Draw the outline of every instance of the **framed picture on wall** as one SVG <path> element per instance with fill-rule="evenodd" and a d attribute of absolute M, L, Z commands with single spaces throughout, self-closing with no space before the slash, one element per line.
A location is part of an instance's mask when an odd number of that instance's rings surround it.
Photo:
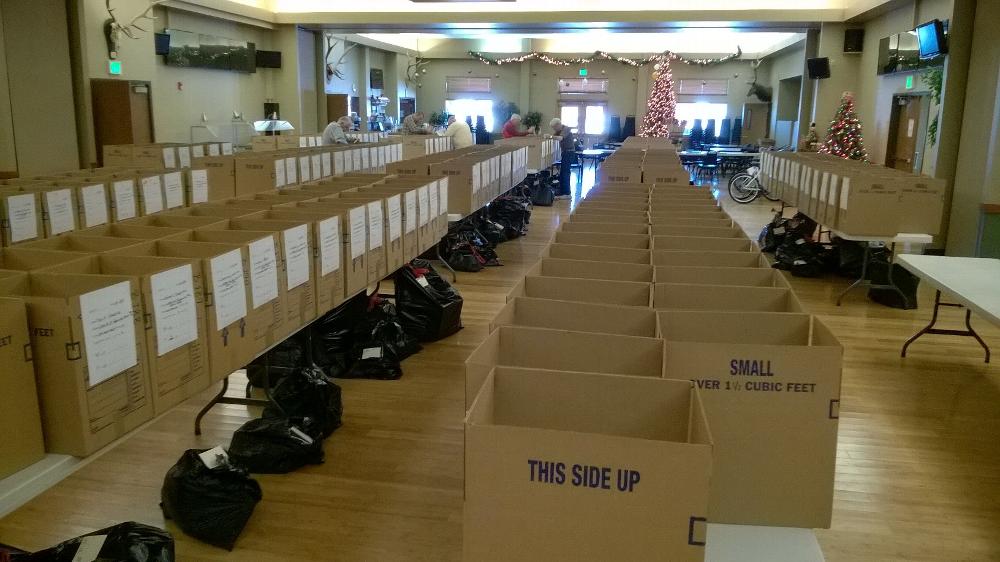
<path fill-rule="evenodd" d="M 370 88 L 375 89 L 381 90 L 384 88 L 383 69 L 372 68 L 370 71 Z"/>

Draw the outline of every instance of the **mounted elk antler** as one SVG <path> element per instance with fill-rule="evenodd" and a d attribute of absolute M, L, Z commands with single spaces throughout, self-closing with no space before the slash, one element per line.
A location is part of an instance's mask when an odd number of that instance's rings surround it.
<path fill-rule="evenodd" d="M 339 41 L 332 35 L 325 35 L 327 47 L 324 59 L 326 63 L 326 78 L 328 82 L 335 77 L 339 79 L 344 78 L 341 66 L 345 58 L 350 51 L 358 45 L 353 43 L 348 47 L 346 41 L 344 42 L 345 46 L 343 53 L 336 62 L 331 62 L 330 57 Z"/>
<path fill-rule="evenodd" d="M 751 83 L 749 81 L 750 87 L 746 97 L 756 96 L 761 102 L 769 103 L 772 98 L 772 89 L 758 83 L 758 69 L 762 62 L 759 58 L 750 62 L 751 69 L 753 70 L 753 79 Z"/>
<path fill-rule="evenodd" d="M 145 32 L 147 31 L 138 25 L 138 22 L 143 19 L 151 21 L 157 19 L 149 14 L 155 6 L 168 0 L 152 0 L 149 6 L 142 12 L 126 24 L 120 23 L 114 13 L 115 9 L 111 7 L 111 0 L 106 0 L 106 8 L 110 18 L 105 21 L 104 27 L 106 39 L 108 47 L 109 58 L 113 59 L 117 59 L 119 51 L 121 35 L 124 35 L 131 39 L 138 39 L 134 30 Z"/>
<path fill-rule="evenodd" d="M 428 69 L 424 68 L 429 64 L 429 61 L 419 57 L 417 57 L 410 62 L 409 63 L 406 72 L 406 84 L 413 86 L 420 86 L 420 79 L 421 75 L 426 74 Z"/>

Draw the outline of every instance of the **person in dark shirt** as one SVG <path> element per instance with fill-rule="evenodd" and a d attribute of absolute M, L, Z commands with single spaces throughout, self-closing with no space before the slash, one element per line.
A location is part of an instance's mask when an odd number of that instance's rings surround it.
<path fill-rule="evenodd" d="M 556 197 L 568 197 L 572 194 L 570 187 L 572 166 L 577 163 L 576 146 L 575 147 L 576 139 L 570 128 L 565 126 L 558 117 L 549 121 L 554 135 L 561 137 L 560 144 L 561 153 L 560 176 L 560 190 Z"/>

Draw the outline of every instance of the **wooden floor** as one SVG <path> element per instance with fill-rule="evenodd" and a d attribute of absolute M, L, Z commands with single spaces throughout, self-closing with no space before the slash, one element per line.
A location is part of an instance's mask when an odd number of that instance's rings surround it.
<path fill-rule="evenodd" d="M 232 432 L 253 415 L 240 406 L 221 406 L 206 418 L 204 436 L 195 438 L 191 422 L 212 391 L 181 405 L 0 522 L 0 542 L 32 550 L 118 522 L 132 520 L 165 527 L 175 534 L 179 561 L 443 561 L 460 559 L 462 534 L 463 360 L 486 335 L 488 321 L 503 302 L 505 293 L 531 264 L 569 209 L 566 200 L 551 208 L 535 208 L 529 236 L 500 246 L 504 266 L 473 274 L 459 274 L 458 287 L 465 299 L 464 331 L 430 346 L 403 364 L 404 377 L 397 381 L 344 380 L 345 424 L 326 443 L 327 463 L 287 475 L 258 477 L 265 495 L 232 553 L 193 541 L 163 519 L 158 504 L 162 477 L 185 449 L 227 444 Z M 931 292 L 922 288 L 920 310 L 900 311 L 869 303 L 860 290 L 839 308 L 832 303 L 846 279 L 791 279 L 808 311 L 821 315 L 846 345 L 835 507 L 832 529 L 816 531 L 828 561 L 951 560 L 1000 560 L 1000 367 L 983 365 L 981 351 L 972 340 L 930 335 L 913 347 L 907 360 L 899 357 L 901 343 L 928 320 Z M 740 206 L 727 201 L 726 208 L 751 234 L 769 219 L 769 203 Z M 1000 351 L 1000 331 L 978 322 L 988 343 Z"/>

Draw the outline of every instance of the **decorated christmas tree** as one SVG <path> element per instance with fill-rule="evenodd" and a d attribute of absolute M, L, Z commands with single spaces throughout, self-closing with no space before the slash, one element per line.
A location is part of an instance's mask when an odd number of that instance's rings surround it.
<path fill-rule="evenodd" d="M 847 159 L 869 161 L 868 155 L 863 142 L 861 123 L 856 114 L 853 96 L 850 92 L 844 92 L 840 105 L 828 129 L 826 139 L 819 151 Z"/>
<path fill-rule="evenodd" d="M 676 106 L 676 95 L 674 89 L 672 74 L 668 57 L 659 57 L 654 65 L 654 71 L 652 75 L 654 82 L 647 103 L 647 111 L 643 118 L 640 130 L 640 137 L 667 137 L 670 129 L 675 120 Z"/>

